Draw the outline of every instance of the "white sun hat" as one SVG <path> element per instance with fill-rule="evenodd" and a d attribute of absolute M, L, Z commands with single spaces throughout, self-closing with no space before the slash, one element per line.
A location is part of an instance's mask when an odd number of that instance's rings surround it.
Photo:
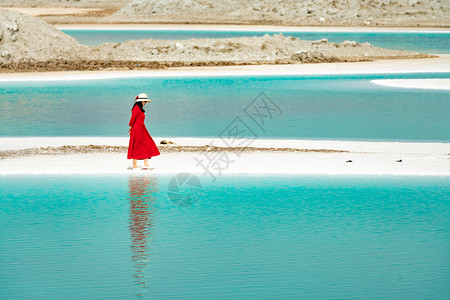
<path fill-rule="evenodd" d="M 148 99 L 147 94 L 143 93 L 141 93 L 135 98 L 135 102 L 152 102 L 150 101 L 152 100 Z"/>

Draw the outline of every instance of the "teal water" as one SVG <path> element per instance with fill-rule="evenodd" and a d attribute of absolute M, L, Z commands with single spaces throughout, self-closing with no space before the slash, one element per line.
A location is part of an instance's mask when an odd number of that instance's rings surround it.
<path fill-rule="evenodd" d="M 262 36 L 266 34 L 271 35 L 281 33 L 287 36 L 291 36 L 306 40 L 318 40 L 326 37 L 330 42 L 340 43 L 346 40 L 352 40 L 361 43 L 368 42 L 375 46 L 392 49 L 416 51 L 427 53 L 439 53 L 441 54 L 450 53 L 450 33 L 425 33 L 409 32 L 405 33 L 385 32 L 297 32 L 269 31 L 265 32 L 251 31 L 206 31 L 184 30 L 78 30 L 64 30 L 62 31 L 74 37 L 81 43 L 93 46 L 109 42 L 117 43 L 129 40 L 154 39 L 172 40 L 177 39 L 204 38 L 223 38 L 249 36 Z"/>
<path fill-rule="evenodd" d="M 172 298 L 202 299 L 207 298 L 235 299 L 240 298 L 263 299 L 297 298 L 318 299 L 448 299 L 450 295 L 450 218 L 449 214 L 450 186 L 448 177 L 330 177 L 282 176 L 254 177 L 250 176 L 222 177 L 214 183 L 203 181 L 202 192 L 194 205 L 182 207 L 171 202 L 167 196 L 168 176 L 6 176 L 0 182 L 0 299 L 147 299 Z"/>
<path fill-rule="evenodd" d="M 248 136 L 255 135 L 261 138 L 272 138 L 356 140 L 417 141 L 450 141 L 450 92 L 443 90 L 409 89 L 378 86 L 369 81 L 376 79 L 416 78 L 449 78 L 450 73 L 418 73 L 416 74 L 308 76 L 259 76 L 163 78 L 133 78 L 106 80 L 62 81 L 46 82 L 0 82 L 0 136 L 127 136 L 128 124 L 133 97 L 141 92 L 147 92 L 154 101 L 147 108 L 146 124 L 152 136 L 191 137 L 218 137 L 237 116 L 252 132 Z M 252 102 L 261 92 L 265 93 L 278 108 L 269 114 L 263 107 L 257 108 L 268 117 L 248 116 L 244 110 L 249 106 L 247 111 L 254 112 L 256 108 Z"/>

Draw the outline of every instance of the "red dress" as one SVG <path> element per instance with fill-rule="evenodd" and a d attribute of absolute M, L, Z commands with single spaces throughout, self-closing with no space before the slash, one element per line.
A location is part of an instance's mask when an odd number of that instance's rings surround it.
<path fill-rule="evenodd" d="M 127 159 L 136 159 L 141 160 L 150 158 L 154 156 L 161 155 L 155 143 L 146 128 L 144 122 L 145 118 L 145 114 L 140 109 L 136 104 L 132 110 L 132 115 L 129 124 L 132 128 L 131 128 L 129 144 Z"/>

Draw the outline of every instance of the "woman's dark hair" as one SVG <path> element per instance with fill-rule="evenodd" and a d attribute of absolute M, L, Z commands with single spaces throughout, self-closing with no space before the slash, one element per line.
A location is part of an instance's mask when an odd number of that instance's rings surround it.
<path fill-rule="evenodd" d="M 137 102 L 136 101 L 131 110 L 133 110 L 134 106 L 138 105 L 137 106 L 141 109 L 140 110 L 145 113 L 145 110 L 143 108 L 142 102 L 140 101 Z"/>

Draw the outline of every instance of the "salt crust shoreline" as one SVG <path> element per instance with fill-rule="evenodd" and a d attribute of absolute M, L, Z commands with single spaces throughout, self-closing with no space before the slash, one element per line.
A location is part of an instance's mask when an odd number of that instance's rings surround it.
<path fill-rule="evenodd" d="M 223 170 L 221 174 L 269 174 L 292 175 L 306 174 L 329 175 L 391 175 L 440 176 L 450 176 L 450 143 L 415 143 L 381 142 L 330 141 L 295 140 L 255 140 L 250 147 L 262 147 L 341 150 L 350 152 L 287 152 L 283 153 L 266 151 L 235 154 L 237 153 L 226 152 L 230 161 L 228 167 Z M 44 155 L 17 157 L 0 160 L 0 175 L 77 174 L 132 174 L 131 161 L 126 159 L 126 153 L 86 153 L 88 154 Z M 98 145 L 123 146 L 128 144 L 128 137 L 107 138 L 91 137 L 74 137 L 28 138 L 14 137 L 12 138 L 0 138 L 0 150 L 14 150 L 39 147 L 70 145 Z M 184 153 L 165 153 L 150 160 L 150 164 L 156 168 L 148 173 L 140 170 L 139 174 L 173 174 L 183 172 L 207 176 L 204 169 L 196 163 L 198 159 L 205 159 L 202 153 Z M 220 139 L 198 138 L 164 138 L 173 141 L 177 145 L 211 145 L 220 146 L 225 144 Z M 163 138 L 155 138 L 157 144 Z"/>
<path fill-rule="evenodd" d="M 170 68 L 166 70 L 120 71 L 73 71 L 51 72 L 9 73 L 0 74 L 0 82 L 48 81 L 112 79 L 119 78 L 148 77 L 193 77 L 238 76 L 303 75 L 318 75 L 373 74 L 424 73 L 445 73 L 450 72 L 450 55 L 441 55 L 438 58 L 416 59 L 382 60 L 371 62 L 322 63 L 316 64 L 267 65 L 224 66 L 216 67 L 190 67 Z"/>
<path fill-rule="evenodd" d="M 449 90 L 450 90 L 450 78 L 443 79 L 397 79 L 375 80 L 370 81 L 375 84 L 392 87 L 402 88 L 425 89 Z"/>

